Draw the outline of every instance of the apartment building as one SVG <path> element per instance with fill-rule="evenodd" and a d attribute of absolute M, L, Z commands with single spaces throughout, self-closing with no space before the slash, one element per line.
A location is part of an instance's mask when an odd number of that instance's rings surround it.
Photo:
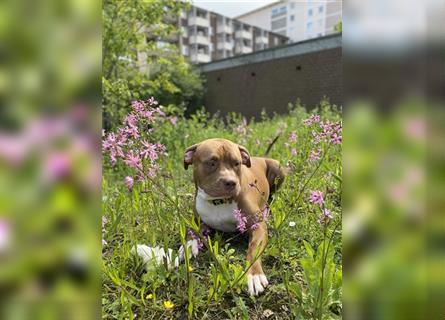
<path fill-rule="evenodd" d="M 283 0 L 265 6 L 239 16 L 235 18 L 237 20 L 289 37 L 291 42 L 296 42 L 331 34 L 335 32 L 334 28 L 342 19 L 342 0 L 325 0 L 321 1 L 309 0 L 300 1 L 292 0 Z"/>
<path fill-rule="evenodd" d="M 212 61 L 249 53 L 277 46 L 288 43 L 288 37 L 284 35 L 275 33 L 234 19 L 194 6 L 187 12 L 182 12 L 178 20 L 180 32 L 175 41 L 169 42 L 177 42 L 180 52 L 185 56 L 193 63 L 206 63 Z"/>

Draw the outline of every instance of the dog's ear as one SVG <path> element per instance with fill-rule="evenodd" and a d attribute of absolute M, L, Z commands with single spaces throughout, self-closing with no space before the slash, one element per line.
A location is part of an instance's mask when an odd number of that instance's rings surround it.
<path fill-rule="evenodd" d="M 250 168 L 251 166 L 250 154 L 249 153 L 245 147 L 239 145 L 239 150 L 241 154 L 242 160 L 242 164 L 244 164 L 248 167 Z"/>
<path fill-rule="evenodd" d="M 189 164 L 190 166 L 193 162 L 193 157 L 196 150 L 198 146 L 198 144 L 195 144 L 187 148 L 184 154 L 184 160 L 183 158 L 184 163 L 184 167 L 187 171 Z"/>
<path fill-rule="evenodd" d="M 279 162 L 279 161 L 272 159 L 265 159 L 267 167 L 266 175 L 268 180 L 270 189 L 270 193 L 272 193 L 276 191 L 280 187 L 284 180 L 286 173 L 287 173 L 285 169 Z"/>

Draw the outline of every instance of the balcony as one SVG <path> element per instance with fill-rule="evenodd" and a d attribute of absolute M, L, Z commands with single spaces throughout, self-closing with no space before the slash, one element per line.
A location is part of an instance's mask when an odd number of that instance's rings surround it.
<path fill-rule="evenodd" d="M 264 36 L 257 36 L 255 39 L 255 43 L 258 44 L 268 44 L 268 37 Z"/>
<path fill-rule="evenodd" d="M 233 31 L 233 30 L 232 26 L 231 26 L 224 24 L 218 24 L 217 27 L 217 33 L 232 33 Z"/>
<path fill-rule="evenodd" d="M 195 63 L 206 63 L 211 61 L 211 58 L 209 54 L 201 53 L 196 53 L 198 54 L 194 54 L 190 57 L 192 62 Z"/>
<path fill-rule="evenodd" d="M 225 42 L 218 42 L 217 45 L 217 49 L 220 50 L 232 50 L 234 46 L 233 42 L 229 42 L 223 41 Z"/>
<path fill-rule="evenodd" d="M 253 49 L 250 47 L 245 46 L 241 47 L 242 46 L 237 46 L 235 50 L 235 53 L 238 54 L 247 54 L 253 52 Z"/>
<path fill-rule="evenodd" d="M 235 37 L 239 38 L 250 39 L 252 38 L 252 33 L 251 31 L 241 30 L 237 30 L 235 33 Z"/>
<path fill-rule="evenodd" d="M 205 27 L 209 27 L 210 26 L 210 22 L 209 19 L 201 17 L 202 16 L 197 16 L 193 17 L 189 17 L 188 21 L 188 25 L 191 26 L 197 25 L 198 26 Z"/>
<path fill-rule="evenodd" d="M 194 35 L 189 37 L 189 43 L 192 44 L 196 44 L 209 45 L 210 43 L 209 37 L 208 37 L 204 35 Z"/>

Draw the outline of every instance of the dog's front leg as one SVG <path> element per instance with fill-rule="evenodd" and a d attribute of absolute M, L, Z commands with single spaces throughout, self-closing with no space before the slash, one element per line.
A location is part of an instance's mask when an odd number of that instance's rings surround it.
<path fill-rule="evenodd" d="M 247 273 L 247 277 L 248 289 L 250 295 L 257 295 L 264 291 L 265 287 L 268 285 L 268 281 L 262 269 L 261 256 L 264 250 L 267 243 L 267 226 L 264 221 L 259 223 L 257 228 L 249 231 L 249 244 L 247 254 L 247 260 L 250 262 L 251 266 Z"/>

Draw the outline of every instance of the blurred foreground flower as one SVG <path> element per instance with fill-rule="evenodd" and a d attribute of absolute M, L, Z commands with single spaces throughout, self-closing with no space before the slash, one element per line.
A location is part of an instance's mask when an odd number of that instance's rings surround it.
<path fill-rule="evenodd" d="M 11 230 L 10 223 L 6 220 L 0 218 L 0 253 L 7 251 L 9 249 L 11 241 Z"/>

